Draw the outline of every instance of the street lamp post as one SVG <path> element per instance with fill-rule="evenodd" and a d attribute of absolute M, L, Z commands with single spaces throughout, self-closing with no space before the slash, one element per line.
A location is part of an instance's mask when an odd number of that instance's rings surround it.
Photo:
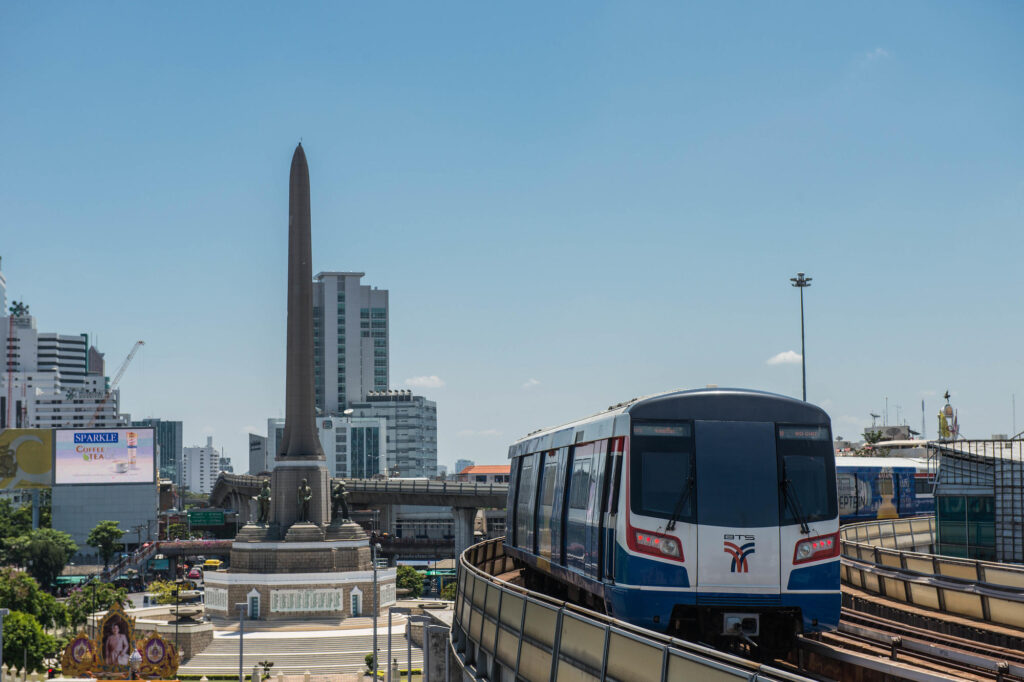
<path fill-rule="evenodd" d="M 373 575 L 373 593 L 371 601 L 373 628 L 373 659 L 374 663 L 373 668 L 374 679 L 377 680 L 378 664 L 378 648 L 377 631 L 378 601 L 377 553 L 381 548 L 380 544 L 376 542 L 371 542 L 371 559 Z"/>
<path fill-rule="evenodd" d="M 239 682 L 244 682 L 243 655 L 244 625 L 244 617 L 248 607 L 248 603 L 236 603 L 235 607 L 239 614 Z"/>
<path fill-rule="evenodd" d="M 805 277 L 805 273 L 799 272 L 795 278 L 791 278 L 792 286 L 798 288 L 800 292 L 801 328 L 801 352 L 802 374 L 802 397 L 806 403 L 806 366 L 805 355 L 804 320 L 803 289 L 810 286 L 812 278 Z"/>
<path fill-rule="evenodd" d="M 412 659 L 412 651 L 411 628 L 412 624 L 417 622 L 421 624 L 423 628 L 423 646 L 422 648 L 424 653 L 423 670 L 421 677 L 422 680 L 427 680 L 426 665 L 426 628 L 431 621 L 430 617 L 422 616 L 409 616 L 407 628 L 407 678 L 411 681 Z"/>

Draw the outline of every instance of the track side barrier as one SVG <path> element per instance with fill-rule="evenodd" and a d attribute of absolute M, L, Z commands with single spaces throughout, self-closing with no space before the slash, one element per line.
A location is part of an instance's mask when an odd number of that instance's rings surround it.
<path fill-rule="evenodd" d="M 842 565 L 841 574 L 843 582 L 857 588 L 910 604 L 978 620 L 1024 629 L 1024 566 L 1019 566 L 936 555 L 915 550 L 930 549 L 934 545 L 935 529 L 934 516 L 909 519 L 878 521 L 844 526 L 841 530 Z"/>
<path fill-rule="evenodd" d="M 515 569 L 512 558 L 504 555 L 502 537 L 471 546 L 459 557 L 457 590 L 451 644 L 462 668 L 476 679 L 484 678 L 496 682 L 566 680 L 615 680 L 625 682 L 701 680 L 802 680 L 806 678 L 712 649 L 621 623 L 613 618 L 527 590 L 497 577 Z"/>

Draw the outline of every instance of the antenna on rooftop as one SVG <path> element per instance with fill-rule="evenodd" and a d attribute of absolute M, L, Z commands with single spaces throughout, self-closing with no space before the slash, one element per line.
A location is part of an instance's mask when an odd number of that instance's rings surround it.
<path fill-rule="evenodd" d="M 880 415 L 874 413 L 870 413 L 870 415 L 872 419 L 872 428 L 876 427 L 876 422 L 879 417 L 880 419 Z"/>

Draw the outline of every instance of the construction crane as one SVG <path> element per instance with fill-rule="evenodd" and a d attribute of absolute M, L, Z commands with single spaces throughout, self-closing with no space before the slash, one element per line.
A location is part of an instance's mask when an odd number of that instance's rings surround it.
<path fill-rule="evenodd" d="M 105 395 L 85 428 L 91 428 L 95 423 L 99 417 L 103 408 L 112 395 L 114 390 L 124 374 L 129 365 L 141 346 L 145 345 L 145 341 L 139 340 L 135 344 L 115 375 Z"/>

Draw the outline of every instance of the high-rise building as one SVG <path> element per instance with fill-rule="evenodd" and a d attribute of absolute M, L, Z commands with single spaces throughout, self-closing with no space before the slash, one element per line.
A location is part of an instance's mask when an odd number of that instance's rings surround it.
<path fill-rule="evenodd" d="M 474 466 L 475 462 L 471 460 L 465 459 L 459 459 L 455 462 L 453 474 L 457 477 L 468 467 Z"/>
<path fill-rule="evenodd" d="M 313 287 L 314 363 L 316 406 L 323 415 L 340 413 L 355 402 L 363 400 L 369 392 L 387 390 L 389 378 L 389 330 L 388 291 L 360 284 L 365 272 L 321 272 L 316 275 Z"/>
<path fill-rule="evenodd" d="M 386 464 L 389 475 L 404 477 L 434 477 L 437 471 L 437 422 L 436 403 L 421 396 L 414 395 L 408 390 L 376 391 L 368 393 L 364 401 L 350 403 L 350 407 L 353 411 L 353 417 L 382 418 L 386 420 L 387 430 L 387 453 Z"/>
<path fill-rule="evenodd" d="M 325 455 L 327 467 L 332 477 L 351 478 L 369 478 L 377 474 L 386 474 L 387 432 L 387 420 L 382 417 L 329 416 L 316 418 L 318 436 Z M 276 452 L 282 436 L 285 420 L 278 418 L 268 419 L 267 452 Z M 273 468 L 277 454 L 269 457 L 269 468 Z"/>
<path fill-rule="evenodd" d="M 267 437 L 256 434 L 248 433 L 249 445 L 249 464 L 248 473 L 251 475 L 257 475 L 263 472 L 270 471 L 272 467 L 271 460 L 268 459 Z"/>
<path fill-rule="evenodd" d="M 145 419 L 132 421 L 130 425 L 140 427 L 152 427 L 154 431 L 154 438 L 158 452 L 157 464 L 159 477 L 172 480 L 176 485 L 180 485 L 183 477 L 182 469 L 183 425 L 182 421 L 172 421 L 155 418 L 147 418 Z"/>
<path fill-rule="evenodd" d="M 85 427 L 108 428 L 123 426 L 126 420 L 118 413 L 119 391 L 108 391 L 107 380 L 102 374 L 102 367 L 90 367 L 90 358 L 103 356 L 89 346 L 87 334 L 69 335 L 38 332 L 35 319 L 24 307 L 8 315 L 0 315 L 0 338 L 6 354 L 6 371 L 0 373 L 0 428 L 14 427 L 31 428 Z"/>
<path fill-rule="evenodd" d="M 184 487 L 194 493 L 210 494 L 220 472 L 220 465 L 221 453 L 213 446 L 212 437 L 207 437 L 207 442 L 205 446 L 183 447 L 183 477 Z"/>

